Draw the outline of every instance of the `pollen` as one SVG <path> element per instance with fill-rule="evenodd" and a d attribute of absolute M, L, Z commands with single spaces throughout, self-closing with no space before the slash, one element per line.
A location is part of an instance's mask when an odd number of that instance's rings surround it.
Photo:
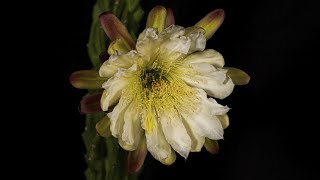
<path fill-rule="evenodd" d="M 122 94 L 128 97 L 135 97 L 134 100 L 135 103 L 140 110 L 145 113 L 144 118 L 145 116 L 144 126 L 147 133 L 154 131 L 157 126 L 159 119 L 160 114 L 164 113 L 169 114 L 179 109 L 191 113 L 195 111 L 196 107 L 196 99 L 194 99 L 194 90 L 191 88 L 177 77 L 176 76 L 177 71 L 174 70 L 173 66 L 168 67 L 164 65 L 156 65 L 154 64 L 151 66 L 140 67 L 136 73 L 135 78 L 130 79 L 130 84 Z"/>

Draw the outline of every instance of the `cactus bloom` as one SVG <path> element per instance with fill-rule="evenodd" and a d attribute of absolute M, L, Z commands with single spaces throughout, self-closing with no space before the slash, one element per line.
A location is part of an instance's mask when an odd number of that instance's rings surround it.
<path fill-rule="evenodd" d="M 154 158 L 167 165 L 172 164 L 176 158 L 176 152 L 186 159 L 190 152 L 200 152 L 203 146 L 211 153 L 218 153 L 218 144 L 216 140 L 223 139 L 224 130 L 229 124 L 228 107 L 218 104 L 215 99 L 224 99 L 232 93 L 235 85 L 246 85 L 251 78 L 247 74 L 239 69 L 224 67 L 224 58 L 220 53 L 212 49 L 205 49 L 206 41 L 211 38 L 224 20 L 224 11 L 220 9 L 211 12 L 192 27 L 185 28 L 174 24 L 174 18 L 171 9 L 157 6 L 151 10 L 148 16 L 146 27 L 136 40 L 131 37 L 126 28 L 116 16 L 109 12 L 100 15 L 100 22 L 105 32 L 112 41 L 107 51 L 110 56 L 100 67 L 99 72 L 93 71 L 81 71 L 73 73 L 70 78 L 71 83 L 77 88 L 104 89 L 102 95 L 85 97 L 81 103 L 83 112 L 95 112 L 100 109 L 96 107 L 96 98 L 101 96 L 100 101 L 101 110 L 106 111 L 108 115 L 95 125 L 98 133 L 102 136 L 112 135 L 117 138 L 120 146 L 129 152 L 128 165 L 130 172 L 135 172 L 141 168 L 148 150 Z"/>
<path fill-rule="evenodd" d="M 210 13 L 193 27 L 186 28 L 172 24 L 174 21 L 172 12 L 161 6 L 157 6 L 149 14 L 146 28 L 139 36 L 135 44 L 122 23 L 111 13 L 105 13 L 100 16 L 101 22 L 107 34 L 113 41 L 109 47 L 108 51 L 111 57 L 103 63 L 99 70 L 100 77 L 109 78 L 102 86 L 104 90 L 101 99 L 101 107 L 103 111 L 108 111 L 107 115 L 110 119 L 110 126 L 111 134 L 118 139 L 119 144 L 126 150 L 133 151 L 139 147 L 140 142 L 145 142 L 148 150 L 154 158 L 167 165 L 172 164 L 176 158 L 176 152 L 187 159 L 189 152 L 201 151 L 206 139 L 218 140 L 223 138 L 223 121 L 228 119 L 226 114 L 230 109 L 226 106 L 221 105 L 213 98 L 222 99 L 230 95 L 234 87 L 234 83 L 224 68 L 224 60 L 222 55 L 213 49 L 205 50 L 206 40 L 210 38 L 223 21 L 224 15 L 223 10 L 217 10 Z"/>

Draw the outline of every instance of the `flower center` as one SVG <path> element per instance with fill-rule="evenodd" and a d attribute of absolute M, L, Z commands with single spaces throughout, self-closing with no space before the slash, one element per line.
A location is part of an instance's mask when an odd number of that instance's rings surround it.
<path fill-rule="evenodd" d="M 161 81 L 166 79 L 164 78 L 163 74 L 163 71 L 158 67 L 154 68 L 153 67 L 146 69 L 142 72 L 140 77 L 141 79 L 141 84 L 143 88 L 150 90 L 152 90 L 155 84 L 157 84 Z"/>
<path fill-rule="evenodd" d="M 159 116 L 163 113 L 169 114 L 176 113 L 177 110 L 182 111 L 186 113 L 191 113 L 196 110 L 197 106 L 197 100 L 194 96 L 194 90 L 191 88 L 180 79 L 178 75 L 180 72 L 175 70 L 174 68 L 176 64 L 168 64 L 162 63 L 160 66 L 160 63 L 154 62 L 153 65 L 149 65 L 139 66 L 138 70 L 135 75 L 129 80 L 130 82 L 123 92 L 123 97 L 127 97 L 129 99 L 134 99 L 135 106 L 139 109 L 140 112 L 144 112 L 144 119 L 145 117 L 144 125 L 146 132 L 152 132 L 156 127 L 156 125 L 159 120 Z"/>

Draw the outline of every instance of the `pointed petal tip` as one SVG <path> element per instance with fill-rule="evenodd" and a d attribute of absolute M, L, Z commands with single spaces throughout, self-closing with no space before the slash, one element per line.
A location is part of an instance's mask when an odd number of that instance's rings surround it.
<path fill-rule="evenodd" d="M 69 81 L 73 87 L 80 89 L 82 88 L 79 88 L 78 76 L 79 72 L 80 71 L 75 71 L 77 72 L 73 72 L 69 77 Z"/>
<path fill-rule="evenodd" d="M 173 12 L 171 8 L 166 8 L 167 12 L 167 15 L 165 24 L 165 28 L 171 26 L 169 25 L 175 24 L 175 21 Z"/>
<path fill-rule="evenodd" d="M 176 160 L 176 155 L 174 151 L 175 150 L 172 150 L 173 152 L 170 156 L 165 159 L 161 161 L 161 163 L 168 166 L 173 164 Z"/>
<path fill-rule="evenodd" d="M 139 171 L 142 167 L 148 151 L 147 148 L 145 139 L 143 139 L 140 143 L 137 149 L 133 151 L 130 151 L 128 157 L 128 172 L 131 174 L 133 174 Z"/>
<path fill-rule="evenodd" d="M 212 11 L 209 13 L 197 23 L 196 24 L 195 26 L 198 26 L 203 28 L 204 30 L 205 28 L 205 36 L 207 40 L 210 39 L 217 30 L 221 25 L 224 20 L 225 16 L 224 10 L 222 9 L 215 9 L 217 10 Z"/>
<path fill-rule="evenodd" d="M 221 21 L 221 24 L 224 20 L 225 16 L 225 11 L 222 9 L 214 9 L 216 10 L 212 11 L 207 15 L 210 20 L 212 20 L 219 19 L 217 20 Z"/>
<path fill-rule="evenodd" d="M 220 16 L 224 18 L 225 17 L 225 13 L 224 9 L 217 9 L 212 12 L 216 13 L 219 17 Z"/>
<path fill-rule="evenodd" d="M 110 11 L 104 11 L 106 12 L 102 12 L 99 16 L 98 15 L 99 19 L 103 17 L 104 16 L 108 16 L 113 15 L 114 17 L 114 14 Z"/>
<path fill-rule="evenodd" d="M 227 73 L 230 78 L 231 78 L 235 85 L 245 85 L 249 83 L 251 78 L 248 74 L 240 69 L 231 67 L 223 67 L 228 70 Z"/>
<path fill-rule="evenodd" d="M 158 32 L 160 33 L 165 27 L 167 16 L 167 9 L 165 7 L 158 5 L 159 6 L 155 6 L 149 13 L 147 19 L 146 28 L 157 28 Z"/>
<path fill-rule="evenodd" d="M 251 78 L 247 73 L 247 76 L 245 80 L 244 79 L 244 84 L 242 85 L 245 85 L 249 83 L 251 79 Z"/>
<path fill-rule="evenodd" d="M 152 9 L 150 12 L 153 11 L 162 11 L 166 10 L 166 7 L 159 5 L 158 5 L 153 8 Z"/>
<path fill-rule="evenodd" d="M 105 137 L 109 137 L 111 136 L 110 125 L 111 123 L 109 118 L 107 115 L 105 116 L 98 122 L 97 122 L 95 127 L 96 129 L 97 134 L 100 136 Z"/>
<path fill-rule="evenodd" d="M 100 89 L 102 88 L 102 84 L 108 79 L 106 78 L 100 77 L 98 71 L 90 70 L 80 70 L 82 71 L 77 71 L 72 73 L 69 78 L 70 83 L 76 88 L 81 89 Z"/>
<path fill-rule="evenodd" d="M 208 138 L 206 138 L 204 145 L 205 148 L 209 153 L 214 154 L 218 154 L 219 150 L 219 145 L 217 140 L 212 140 Z"/>
<path fill-rule="evenodd" d="M 108 11 L 105 12 L 99 15 L 99 17 L 100 23 L 108 37 L 113 41 L 117 39 L 122 39 L 128 49 L 132 49 L 135 47 L 135 43 L 124 24 L 120 21 L 118 17 L 115 16 L 112 12 Z"/>
<path fill-rule="evenodd" d="M 100 23 L 103 28 L 105 32 L 112 41 L 116 39 L 117 38 L 119 38 L 119 34 L 116 29 L 121 27 L 122 23 L 121 22 L 114 14 L 109 11 L 105 12 L 104 12 L 101 14 L 99 16 Z M 117 26 L 121 25 L 120 26 L 120 27 Z"/>
<path fill-rule="evenodd" d="M 92 95 L 88 95 L 84 96 L 80 102 L 80 105 L 79 110 L 81 114 L 89 114 L 98 112 L 102 112 L 102 110 L 100 106 L 100 99 L 102 94 L 100 93 L 98 94 Z"/>

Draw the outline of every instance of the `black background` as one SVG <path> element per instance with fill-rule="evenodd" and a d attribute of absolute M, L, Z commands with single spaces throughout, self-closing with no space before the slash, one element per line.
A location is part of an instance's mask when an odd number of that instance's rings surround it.
<path fill-rule="evenodd" d="M 216 49 L 224 55 L 227 66 L 237 67 L 247 72 L 251 77 L 250 83 L 245 86 L 237 86 L 232 95 L 220 102 L 232 108 L 229 114 L 231 123 L 225 132 L 225 139 L 219 142 L 221 147 L 219 155 L 211 155 L 204 150 L 200 153 L 191 153 L 186 161 L 179 156 L 173 166 L 164 166 L 148 154 L 140 179 L 172 179 L 194 177 L 198 179 L 233 180 L 262 180 L 266 179 L 281 180 L 320 179 L 317 171 L 318 157 L 318 132 L 317 119 L 318 101 L 316 95 L 317 91 L 318 75 L 317 61 L 319 61 L 317 44 L 319 29 L 319 20 L 316 11 L 316 6 L 306 1 L 242 1 L 202 0 L 190 1 L 174 0 L 160 1 L 142 0 L 142 7 L 146 13 L 139 29 L 143 29 L 147 14 L 155 5 L 160 4 L 172 8 L 178 25 L 191 26 L 212 10 L 219 8 L 224 8 L 226 16 L 225 21 L 217 32 L 207 43 L 207 48 Z M 39 131 L 41 138 L 35 140 L 37 144 L 36 151 L 37 156 L 42 162 L 32 166 L 34 174 L 46 173 L 46 177 L 83 179 L 85 167 L 84 154 L 85 150 L 80 137 L 84 127 L 84 115 L 78 114 L 78 103 L 86 91 L 73 88 L 69 83 L 68 77 L 74 71 L 92 68 L 86 52 L 86 44 L 88 39 L 93 1 L 62 1 L 54 4 L 51 8 L 46 23 L 48 30 L 44 39 L 48 45 L 42 57 L 41 67 L 47 67 L 45 76 L 48 82 L 41 84 L 46 90 L 39 93 L 42 106 L 31 112 L 41 112 Z M 43 138 L 47 140 L 38 140 Z"/>

